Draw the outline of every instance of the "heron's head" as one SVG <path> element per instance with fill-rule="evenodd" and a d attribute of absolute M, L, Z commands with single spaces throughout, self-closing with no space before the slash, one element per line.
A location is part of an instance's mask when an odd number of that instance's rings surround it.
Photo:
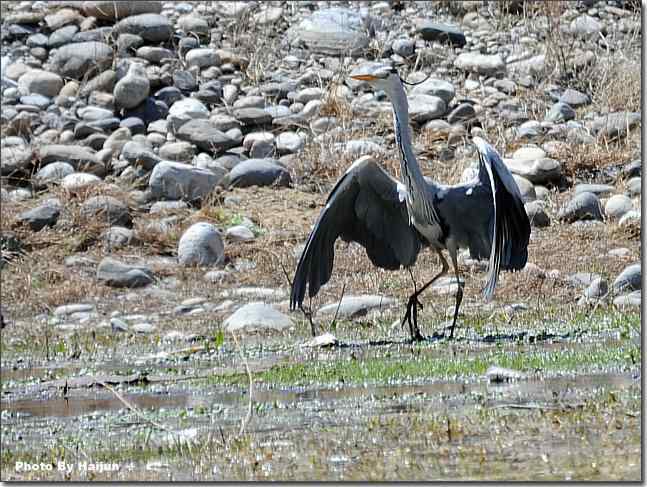
<path fill-rule="evenodd" d="M 360 81 L 366 81 L 376 91 L 383 90 L 388 96 L 394 93 L 396 88 L 401 88 L 401 84 L 402 82 L 398 73 L 394 66 L 386 64 L 381 65 L 375 65 L 368 68 L 363 72 L 351 76 L 352 79 Z"/>

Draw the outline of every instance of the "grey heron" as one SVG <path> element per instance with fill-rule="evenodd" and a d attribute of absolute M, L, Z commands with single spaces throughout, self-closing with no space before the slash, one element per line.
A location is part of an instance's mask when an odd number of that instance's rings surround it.
<path fill-rule="evenodd" d="M 424 177 L 413 151 L 408 111 L 408 99 L 401 78 L 393 66 L 379 65 L 368 73 L 352 76 L 356 80 L 367 81 L 374 90 L 384 90 L 392 105 L 395 134 L 400 158 L 401 183 L 396 180 L 371 159 L 359 158 L 336 183 L 310 234 L 298 263 L 292 285 L 290 309 L 302 308 L 307 286 L 310 297 L 314 297 L 331 276 L 334 258 L 334 244 L 339 237 L 348 242 L 356 242 L 364 247 L 370 260 L 375 266 L 390 270 L 413 266 L 422 248 L 429 247 L 437 253 L 442 266 L 440 272 L 410 296 L 402 324 L 408 323 L 412 341 L 422 340 L 417 318 L 418 308 L 422 308 L 419 297 L 430 285 L 449 272 L 449 265 L 442 251 L 447 250 L 458 283 L 453 317 L 449 338 L 453 335 L 463 294 L 464 283 L 461 279 L 457 258 L 459 248 L 467 248 L 474 259 L 489 259 L 487 277 L 483 292 L 486 302 L 492 298 L 500 270 L 521 270 L 527 262 L 530 225 L 518 186 L 496 150 L 482 138 L 472 137 L 479 156 L 478 178 L 470 182 L 451 186 L 442 185 Z"/>

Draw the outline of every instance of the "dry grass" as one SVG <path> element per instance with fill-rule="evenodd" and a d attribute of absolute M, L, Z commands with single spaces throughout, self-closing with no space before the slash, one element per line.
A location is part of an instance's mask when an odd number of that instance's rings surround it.
<path fill-rule="evenodd" d="M 560 146 L 561 148 L 556 155 L 557 159 L 562 162 L 562 170 L 565 175 L 571 178 L 578 177 L 588 177 L 606 168 L 621 165 L 630 161 L 635 150 L 631 145 L 622 143 L 604 144 L 588 144 L 568 145 Z"/>

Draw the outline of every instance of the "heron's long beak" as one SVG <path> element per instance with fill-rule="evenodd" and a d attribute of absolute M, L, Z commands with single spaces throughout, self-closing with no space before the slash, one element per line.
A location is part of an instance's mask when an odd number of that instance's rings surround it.
<path fill-rule="evenodd" d="M 351 75 L 350 77 L 353 79 L 361 81 L 372 81 L 376 79 L 377 78 L 373 75 L 367 74 L 364 74 L 360 75 Z"/>

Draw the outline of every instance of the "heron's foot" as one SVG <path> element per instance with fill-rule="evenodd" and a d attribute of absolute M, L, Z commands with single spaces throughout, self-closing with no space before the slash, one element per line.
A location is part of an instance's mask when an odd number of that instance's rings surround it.
<path fill-rule="evenodd" d="M 418 309 L 423 309 L 423 304 L 419 300 L 416 294 L 410 296 L 407 306 L 406 312 L 401 323 L 401 327 L 404 327 L 405 323 L 408 323 L 412 342 L 418 341 L 422 341 L 425 339 L 420 333 L 417 321 L 417 313 Z"/>

